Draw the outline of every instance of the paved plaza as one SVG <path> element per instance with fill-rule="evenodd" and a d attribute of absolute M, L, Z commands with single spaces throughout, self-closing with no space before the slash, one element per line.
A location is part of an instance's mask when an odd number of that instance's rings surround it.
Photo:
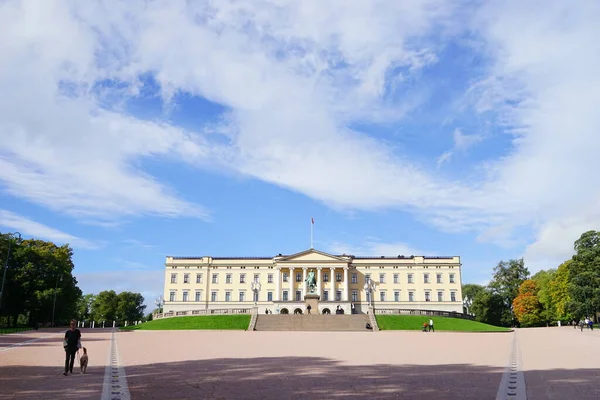
<path fill-rule="evenodd" d="M 227 331 L 146 331 L 113 333 L 111 329 L 82 329 L 82 344 L 88 349 L 90 363 L 87 375 L 79 375 L 63 376 L 64 351 L 61 346 L 64 330 L 45 330 L 0 336 L 0 399 L 338 399 L 486 399 L 517 398 L 534 400 L 549 399 L 600 399 L 600 355 L 600 331 L 581 331 L 566 327 L 518 329 L 515 333 L 379 332 L 249 332 Z"/>

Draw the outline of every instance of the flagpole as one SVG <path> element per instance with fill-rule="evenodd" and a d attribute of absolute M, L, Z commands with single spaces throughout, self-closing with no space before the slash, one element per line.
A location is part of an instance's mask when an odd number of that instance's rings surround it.
<path fill-rule="evenodd" d="M 313 246 L 313 226 L 314 224 L 312 216 L 310 221 L 311 231 L 311 238 L 310 247 L 311 249 L 315 248 Z"/>

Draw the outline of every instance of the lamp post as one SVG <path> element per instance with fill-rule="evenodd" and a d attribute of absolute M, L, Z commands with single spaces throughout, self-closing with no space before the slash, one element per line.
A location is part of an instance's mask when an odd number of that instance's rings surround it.
<path fill-rule="evenodd" d="M 369 293 L 370 306 L 374 306 L 373 292 L 375 291 L 375 282 L 369 277 L 366 281 L 364 285 L 364 289 Z"/>
<path fill-rule="evenodd" d="M 155 299 L 155 304 L 158 308 L 159 309 L 159 313 L 162 313 L 162 308 L 165 302 L 165 301 L 162 295 Z"/>
<path fill-rule="evenodd" d="M 259 290 L 260 292 L 261 285 L 259 281 L 253 281 L 251 284 L 251 288 L 254 294 L 254 305 L 257 306 L 258 296 Z"/>
<path fill-rule="evenodd" d="M 52 326 L 55 326 L 55 309 L 56 301 L 57 289 L 59 280 L 59 278 L 62 283 L 62 275 L 57 275 L 56 283 L 55 287 L 54 296 L 53 306 L 52 317 Z"/>
<path fill-rule="evenodd" d="M 9 238 L 8 251 L 5 263 L 3 274 L 2 283 L 0 289 L 0 309 L 2 305 L 2 301 L 4 290 L 5 280 L 9 262 L 12 243 L 12 240 L 15 235 L 18 236 L 19 240 L 21 240 L 21 235 L 18 231 L 14 233 L 10 233 L 6 235 L 10 237 Z"/>

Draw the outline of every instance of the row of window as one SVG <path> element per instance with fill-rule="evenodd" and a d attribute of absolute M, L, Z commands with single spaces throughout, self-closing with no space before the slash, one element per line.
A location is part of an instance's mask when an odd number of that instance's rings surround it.
<path fill-rule="evenodd" d="M 225 283 L 229 284 L 233 283 L 233 274 L 227 273 L 225 276 Z M 444 283 L 442 273 L 436 273 L 436 283 L 440 284 Z M 355 284 L 358 283 L 358 273 L 351 273 L 351 283 Z M 430 283 L 430 273 L 423 273 L 423 283 L 427 284 Z M 400 274 L 394 272 L 393 277 L 393 283 L 396 284 L 400 283 Z M 218 284 L 219 274 L 217 273 L 213 273 L 211 282 L 214 284 Z M 246 273 L 239 273 L 239 283 L 246 283 Z M 379 273 L 379 283 L 386 283 L 386 273 Z M 199 272 L 196 276 L 196 283 L 199 284 L 203 282 L 203 274 Z M 183 283 L 190 283 L 190 274 L 186 272 L 183 276 Z M 414 283 L 414 274 L 410 272 L 407 276 L 407 283 Z M 177 283 L 177 273 L 171 273 L 171 283 L 173 284 Z M 289 282 L 289 274 L 283 271 L 282 276 L 283 282 Z M 297 273 L 295 279 L 296 282 L 303 282 L 303 277 L 302 273 Z M 323 271 L 323 282 L 329 282 L 329 273 Z M 449 273 L 449 283 L 455 283 L 455 273 Z M 342 282 L 342 273 L 336 273 L 335 278 L 336 282 Z M 274 274 L 267 274 L 267 283 L 273 283 Z M 261 274 L 254 274 L 253 280 L 258 283 Z M 365 280 L 367 281 L 371 279 L 371 274 L 365 274 Z"/>
<path fill-rule="evenodd" d="M 246 292 L 241 290 L 238 294 L 238 302 L 246 301 Z M 358 291 L 353 290 L 351 294 L 351 301 L 355 302 L 359 301 Z M 218 302 L 218 291 L 211 291 L 211 302 Z M 195 291 L 195 301 L 198 302 L 202 301 L 202 291 Z M 225 302 L 232 301 L 232 291 L 225 291 Z M 386 295 L 386 291 L 379 291 L 379 301 L 387 301 Z M 323 293 L 323 301 L 330 301 L 330 292 L 326 289 Z M 411 302 L 415 301 L 415 292 L 409 290 L 408 295 L 408 301 Z M 437 295 L 437 301 L 444 302 L 444 292 L 438 290 Z M 289 301 L 289 291 L 285 290 L 282 293 L 282 301 Z M 335 301 L 342 301 L 342 291 L 335 291 Z M 176 291 L 170 291 L 169 301 L 173 302 L 176 301 Z M 398 302 L 401 301 L 400 291 L 394 291 L 394 301 Z M 302 297 L 302 291 L 295 291 L 295 301 L 301 301 Z M 190 300 L 188 291 L 183 291 L 182 300 L 185 302 Z M 273 301 L 273 291 L 267 291 L 267 301 Z M 425 291 L 425 301 L 431 301 L 431 291 Z M 456 292 L 450 291 L 450 301 L 456 302 Z M 253 301 L 259 301 L 259 292 L 253 292 Z M 366 301 L 370 302 L 370 293 L 366 291 Z"/>

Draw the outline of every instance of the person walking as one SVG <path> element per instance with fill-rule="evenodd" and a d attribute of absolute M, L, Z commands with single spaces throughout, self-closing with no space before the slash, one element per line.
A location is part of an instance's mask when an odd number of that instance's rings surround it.
<path fill-rule="evenodd" d="M 429 329 L 430 333 L 431 331 L 435 332 L 434 327 L 434 323 L 432 319 L 430 317 L 429 324 Z"/>
<path fill-rule="evenodd" d="M 71 320 L 70 324 L 70 328 L 65 333 L 63 344 L 65 351 L 66 358 L 65 359 L 65 367 L 63 375 L 67 376 L 70 371 L 72 375 L 75 358 L 75 354 L 78 352 L 81 336 L 80 330 L 75 328 L 76 322 L 75 320 Z"/>

